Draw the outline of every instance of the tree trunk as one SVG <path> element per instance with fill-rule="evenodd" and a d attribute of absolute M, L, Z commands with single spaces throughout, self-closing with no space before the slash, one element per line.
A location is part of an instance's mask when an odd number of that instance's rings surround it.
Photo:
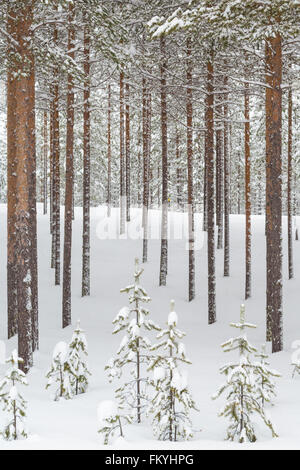
<path fill-rule="evenodd" d="M 160 275 L 159 284 L 161 286 L 166 286 L 167 281 L 168 263 L 168 139 L 167 116 L 167 105 L 166 82 L 166 69 L 167 65 L 166 52 L 166 39 L 162 36 L 160 40 L 161 64 L 160 63 L 161 85 L 161 122 L 162 144 L 162 214 L 161 237 Z"/>
<path fill-rule="evenodd" d="M 44 215 L 46 215 L 48 210 L 48 114 L 46 110 L 44 112 L 44 119 L 43 136 L 44 140 L 43 157 L 43 166 L 44 170 L 43 181 L 43 211 Z"/>
<path fill-rule="evenodd" d="M 229 277 L 230 271 L 230 174 L 229 149 L 228 140 L 229 136 L 228 115 L 228 93 L 225 94 L 224 113 L 224 277 Z M 224 87 L 226 92 L 228 87 L 228 77 L 226 76 L 224 80 Z"/>
<path fill-rule="evenodd" d="M 217 249 L 223 249 L 223 239 L 224 225 L 223 202 L 223 144 L 223 136 L 221 119 L 223 118 L 222 113 L 222 106 L 220 102 L 216 109 L 216 111 L 219 121 L 216 132 L 216 198 L 217 204 L 216 213 L 216 217 L 218 228 L 218 238 Z M 221 100 L 220 96 L 218 100 Z"/>
<path fill-rule="evenodd" d="M 111 215 L 111 86 L 109 83 L 108 88 L 108 117 L 107 138 L 107 157 L 108 161 L 107 166 L 108 164 L 108 172 L 107 179 L 108 177 L 107 188 L 107 216 L 110 217 Z"/>
<path fill-rule="evenodd" d="M 149 94 L 146 83 L 146 79 L 143 79 L 143 218 L 142 222 L 143 228 L 143 263 L 146 263 L 148 260 L 148 221 L 149 199 L 149 150 L 148 152 L 149 144 L 149 134 L 148 130 L 149 124 L 149 109 L 148 111 L 149 103 Z"/>
<path fill-rule="evenodd" d="M 16 117 L 16 103 L 15 99 L 16 89 L 16 82 L 13 76 L 13 72 L 12 68 L 17 66 L 14 62 L 14 47 L 9 43 L 8 46 L 8 56 L 10 64 L 7 74 L 7 302 L 8 324 L 8 339 L 17 334 L 18 313 L 17 296 L 18 275 L 16 268 L 15 248 L 16 244 L 16 229 L 15 225 L 16 207 L 17 202 L 16 197 L 16 147 L 15 143 Z M 8 11 L 7 30 L 8 34 L 16 40 L 15 19 L 15 13 L 12 9 Z"/>
<path fill-rule="evenodd" d="M 292 279 L 294 277 L 293 258 L 293 220 L 292 197 L 292 167 L 293 145 L 293 104 L 292 91 L 290 87 L 288 94 L 288 196 L 288 246 L 288 263 L 289 279 Z"/>
<path fill-rule="evenodd" d="M 74 146 L 74 81 L 71 72 L 68 76 L 67 107 L 67 125 L 66 148 L 66 164 L 65 187 L 65 210 L 64 233 L 64 254 L 63 277 L 63 292 L 62 315 L 62 325 L 64 329 L 71 324 L 71 271 L 72 241 L 72 222 L 73 200 L 73 176 Z M 70 3 L 68 14 L 68 56 L 72 62 L 75 58 L 74 48 L 75 40 L 75 30 L 73 26 L 74 16 L 74 4 Z"/>
<path fill-rule="evenodd" d="M 33 291 L 37 292 L 37 286 L 32 285 L 38 281 L 32 270 L 33 265 L 32 258 L 36 254 L 33 248 L 34 239 L 32 240 L 35 226 L 32 216 L 34 211 L 32 207 L 34 187 L 30 187 L 35 177 L 35 172 L 31 173 L 35 166 L 35 131 L 34 127 L 35 103 L 34 57 L 32 51 L 32 39 L 33 7 L 34 2 L 30 1 L 18 8 L 16 24 L 17 30 L 18 49 L 20 60 L 18 67 L 22 72 L 16 81 L 15 100 L 16 133 L 15 138 L 16 164 L 16 188 L 17 192 L 16 213 L 16 264 L 18 276 L 18 355 L 25 361 L 18 366 L 25 372 L 28 372 L 33 363 L 33 346 L 36 342 L 32 335 L 32 325 L 34 313 L 33 296 Z"/>
<path fill-rule="evenodd" d="M 266 42 L 266 80 L 267 84 L 266 93 L 266 209 L 267 217 L 266 232 L 267 254 L 266 267 L 267 265 L 267 340 L 272 339 L 272 351 L 275 352 L 281 351 L 283 346 L 282 331 L 282 160 L 281 156 L 282 150 L 282 93 L 281 89 L 282 81 L 282 49 L 281 38 L 278 34 L 274 37 L 268 38 Z"/>
<path fill-rule="evenodd" d="M 121 69 L 120 76 L 120 233 L 121 235 L 125 233 L 126 207 L 126 176 L 125 153 L 124 130 L 124 73 Z"/>
<path fill-rule="evenodd" d="M 128 223 L 131 219 L 130 215 L 131 207 L 131 147 L 130 123 L 130 88 L 129 83 L 126 82 L 125 89 L 125 100 L 126 104 L 125 113 L 125 123 L 126 145 L 126 203 L 126 219 Z"/>
<path fill-rule="evenodd" d="M 207 62 L 207 88 L 205 112 L 206 134 L 205 142 L 206 158 L 206 181 L 207 187 L 206 192 L 207 196 L 207 236 L 208 268 L 208 319 L 210 325 L 216 322 L 216 293 L 215 264 L 215 232 L 214 221 L 215 217 L 214 188 L 214 94 L 214 71 L 212 61 Z"/>
<path fill-rule="evenodd" d="M 82 297 L 90 295 L 90 32 L 89 27 L 86 23 L 84 30 L 84 73 L 85 77 L 84 88 L 84 128 L 83 132 L 84 150 L 83 149 L 84 157 L 84 166 L 83 189 L 83 242 L 82 265 Z"/>
<path fill-rule="evenodd" d="M 187 100 L 186 105 L 187 127 L 187 158 L 188 180 L 188 210 L 189 244 L 189 301 L 192 301 L 195 297 L 195 255 L 194 224 L 194 207 L 193 184 L 193 93 L 192 89 L 193 83 L 192 73 L 193 69 L 191 58 L 192 48 L 191 39 L 187 38 L 187 70 L 186 74 L 187 82 Z"/>
<path fill-rule="evenodd" d="M 245 197 L 246 213 L 245 254 L 245 298 L 246 300 L 251 297 L 251 171 L 250 148 L 250 123 L 249 100 L 249 84 L 246 82 L 245 87 L 244 107 L 245 115 Z"/>

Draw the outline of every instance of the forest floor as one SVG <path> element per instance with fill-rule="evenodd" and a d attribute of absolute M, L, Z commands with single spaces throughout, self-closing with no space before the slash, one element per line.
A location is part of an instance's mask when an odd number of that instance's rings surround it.
<path fill-rule="evenodd" d="M 102 207 L 92 210 L 91 237 L 91 298 L 81 299 L 81 241 L 82 229 L 81 210 L 76 208 L 76 219 L 74 223 L 72 297 L 73 327 L 61 330 L 61 288 L 54 286 L 54 272 L 50 268 L 50 251 L 49 218 L 42 215 L 42 208 L 39 204 L 38 229 L 40 316 L 40 351 L 34 355 L 34 367 L 28 376 L 29 386 L 22 391 L 28 402 L 28 427 L 30 435 L 28 440 L 11 443 L 0 441 L 0 449 L 102 449 L 101 438 L 97 433 L 97 406 L 100 401 L 114 399 L 114 391 L 119 382 L 109 384 L 104 372 L 104 366 L 117 350 L 123 335 L 112 336 L 112 321 L 120 309 L 127 304 L 127 296 L 119 293 L 121 288 L 131 284 L 135 257 L 141 257 L 142 241 L 132 239 L 120 240 L 102 240 L 106 209 Z M 239 310 L 244 294 L 244 216 L 231 216 L 231 278 L 223 278 L 223 250 L 217 252 L 217 312 L 218 322 L 212 326 L 207 326 L 207 264 L 205 236 L 196 253 L 196 301 L 187 303 L 188 271 L 188 256 L 185 239 L 171 240 L 169 244 L 169 264 L 168 287 L 158 288 L 160 244 L 159 240 L 150 240 L 149 245 L 149 261 L 145 266 L 142 282 L 152 300 L 149 306 L 153 320 L 163 326 L 167 320 L 170 299 L 174 299 L 179 320 L 178 327 L 187 333 L 185 341 L 188 356 L 193 363 L 188 368 L 190 388 L 201 412 L 192 414 L 195 433 L 195 439 L 187 443 L 171 444 L 154 440 L 150 422 L 126 427 L 124 440 L 116 439 L 113 444 L 114 449 L 238 449 L 242 448 L 259 449 L 300 449 L 300 377 L 292 378 L 292 343 L 300 338 L 300 242 L 294 243 L 295 280 L 287 279 L 286 226 L 284 233 L 284 352 L 271 356 L 271 366 L 282 374 L 282 378 L 278 379 L 278 395 L 275 405 L 268 410 L 279 435 L 279 439 L 272 439 L 269 430 L 258 420 L 258 442 L 254 444 L 233 444 L 225 441 L 227 421 L 217 415 L 224 402 L 224 398 L 212 402 L 211 397 L 223 380 L 219 373 L 219 367 L 232 359 L 232 355 L 223 353 L 220 346 L 227 339 L 236 335 L 236 331 L 229 327 L 229 323 L 239 319 Z M 88 393 L 69 401 L 53 402 L 50 391 L 45 390 L 46 381 L 45 376 L 51 363 L 53 347 L 60 341 L 70 341 L 75 324 L 79 318 L 86 333 L 89 346 L 89 366 L 92 374 Z M 250 330 L 249 340 L 260 349 L 265 337 L 265 251 L 264 216 L 254 216 L 253 224 L 253 296 L 246 304 L 247 321 L 258 325 L 257 330 Z M 6 312 L 6 263 L 2 263 L 0 278 L 1 318 L 1 340 L 5 340 L 7 327 Z M 6 260 L 6 205 L 1 205 L 0 210 L 0 247 L 2 259 Z M 140 219 L 140 211 L 134 209 L 131 238 L 136 235 L 136 221 Z M 17 346 L 15 338 L 5 342 L 7 355 Z M 152 227 L 158 226 L 159 212 L 151 211 Z M 181 214 L 172 214 L 171 224 L 180 224 L 183 220 Z M 112 221 L 111 236 L 116 234 L 117 230 Z M 4 373 L 6 365 L 0 365 L 0 377 Z M 113 220 L 117 220 L 117 210 L 113 210 Z M 200 216 L 196 220 L 200 228 Z"/>

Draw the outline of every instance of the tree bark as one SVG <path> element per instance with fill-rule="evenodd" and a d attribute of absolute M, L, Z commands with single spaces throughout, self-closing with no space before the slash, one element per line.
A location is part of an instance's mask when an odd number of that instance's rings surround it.
<path fill-rule="evenodd" d="M 208 321 L 210 325 L 216 322 L 216 290 L 215 267 L 215 229 L 214 225 L 215 213 L 215 205 L 214 198 L 215 194 L 214 185 L 214 94 L 214 70 L 212 60 L 207 62 L 207 90 L 205 108 L 206 138 L 205 136 L 206 164 L 206 183 L 207 187 L 206 191 L 207 203 L 207 242 L 208 264 Z"/>
<path fill-rule="evenodd" d="M 187 158 L 188 180 L 188 216 L 189 238 L 189 292 L 188 296 L 190 301 L 194 300 L 195 296 L 195 251 L 194 228 L 194 206 L 193 183 L 193 92 L 192 88 L 193 84 L 192 71 L 193 73 L 193 67 L 191 59 L 192 48 L 191 39 L 188 37 L 186 50 L 187 56 L 186 72 L 187 86 L 186 116 L 187 120 Z"/>
<path fill-rule="evenodd" d="M 229 277 L 230 273 L 230 173 L 229 150 L 229 143 L 228 141 L 229 137 L 228 114 L 228 95 L 226 92 L 225 96 L 224 109 L 224 277 Z M 225 76 L 224 83 L 225 92 L 228 87 L 228 78 L 229 77 Z"/>
<path fill-rule="evenodd" d="M 66 148 L 66 163 L 65 186 L 65 210 L 64 233 L 64 253 L 63 276 L 63 290 L 62 313 L 62 325 L 64 329 L 71 324 L 71 277 L 72 237 L 72 223 L 73 201 L 73 182 L 74 142 L 74 80 L 72 74 L 69 72 L 68 77 L 67 104 L 67 125 Z M 70 3 L 68 11 L 68 56 L 72 62 L 75 58 L 74 48 L 75 40 L 75 30 L 73 25 L 74 19 L 74 4 Z"/>
<path fill-rule="evenodd" d="M 287 195 L 288 203 L 288 263 L 289 279 L 294 278 L 293 255 L 293 219 L 292 196 L 292 173 L 293 141 L 293 102 L 292 91 L 290 87 L 288 94 L 288 193 Z"/>
<path fill-rule="evenodd" d="M 126 174 L 125 153 L 124 130 L 124 73 L 122 69 L 120 72 L 120 233 L 121 235 L 125 233 L 126 217 Z"/>
<path fill-rule="evenodd" d="M 281 37 L 278 33 L 275 37 L 268 38 L 266 42 L 266 81 L 267 85 L 266 90 L 266 209 L 267 219 L 266 228 L 267 258 L 266 262 L 267 270 L 267 340 L 272 339 L 272 349 L 273 353 L 281 351 L 283 347 L 282 330 L 282 93 L 281 89 L 282 81 L 282 48 Z"/>
<path fill-rule="evenodd" d="M 125 111 L 125 126 L 126 144 L 125 148 L 126 154 L 126 219 L 129 223 L 131 219 L 130 215 L 131 211 L 131 143 L 130 124 L 131 126 L 130 119 L 130 87 L 128 82 L 126 82 L 125 89 L 125 100 L 126 104 Z"/>
<path fill-rule="evenodd" d="M 111 163 L 111 86 L 109 83 L 108 88 L 108 116 L 107 137 L 107 146 L 108 172 L 107 179 L 108 177 L 107 188 L 107 216 L 110 217 L 111 215 L 111 168 L 112 170 Z"/>
<path fill-rule="evenodd" d="M 84 73 L 85 77 L 84 88 L 84 131 L 83 135 L 84 147 L 83 154 L 84 152 L 84 167 L 83 190 L 83 242 L 82 265 L 82 297 L 89 296 L 90 294 L 90 85 L 90 32 L 89 27 L 86 23 L 84 30 Z"/>
<path fill-rule="evenodd" d="M 246 300 L 251 297 L 251 181 L 250 138 L 250 127 L 249 92 L 249 84 L 246 82 L 245 87 L 244 105 L 245 115 L 245 194 L 246 216 L 245 250 L 245 298 Z"/>
<path fill-rule="evenodd" d="M 44 215 L 46 215 L 48 210 L 48 114 L 46 110 L 44 112 L 44 117 L 43 136 L 44 140 L 43 157 L 43 167 L 44 171 L 43 180 L 43 211 Z"/>
<path fill-rule="evenodd" d="M 161 123 L 162 145 L 162 213 L 161 236 L 160 272 L 159 285 L 162 286 L 166 286 L 167 281 L 168 263 L 168 167 L 168 138 L 167 115 L 167 104 L 166 81 L 167 58 L 166 57 L 166 39 L 162 36 L 160 40 L 161 64 L 160 62 L 161 85 Z"/>

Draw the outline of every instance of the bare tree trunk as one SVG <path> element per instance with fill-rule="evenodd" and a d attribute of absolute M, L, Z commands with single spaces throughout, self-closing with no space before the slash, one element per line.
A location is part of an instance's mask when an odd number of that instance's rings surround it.
<path fill-rule="evenodd" d="M 16 268 L 15 248 L 16 242 L 16 229 L 15 224 L 16 206 L 17 202 L 16 197 L 16 147 L 15 143 L 16 117 L 16 103 L 15 99 L 16 89 L 16 82 L 13 76 L 13 72 L 12 67 L 17 67 L 14 63 L 14 50 L 9 41 L 7 54 L 10 62 L 7 74 L 7 303 L 8 325 L 8 339 L 17 334 L 18 314 L 17 295 L 18 278 Z M 7 31 L 9 36 L 16 40 L 15 19 L 15 11 L 8 9 Z"/>
<path fill-rule="evenodd" d="M 89 27 L 86 23 L 84 30 L 84 73 L 85 77 L 84 90 L 84 170 L 83 193 L 83 242 L 82 265 L 82 297 L 89 296 L 90 294 L 90 132 L 90 63 L 90 32 Z"/>
<path fill-rule="evenodd" d="M 131 209 L 131 149 L 130 120 L 130 87 L 128 82 L 126 82 L 125 89 L 125 100 L 126 104 L 125 111 L 125 124 L 126 146 L 126 219 L 129 223 L 131 219 L 130 215 Z"/>
<path fill-rule="evenodd" d="M 142 223 L 143 227 L 143 263 L 146 263 L 148 260 L 148 221 L 149 201 L 149 197 L 150 161 L 150 143 L 149 126 L 150 112 L 149 108 L 150 104 L 150 96 L 145 79 L 143 79 L 143 219 Z"/>
<path fill-rule="evenodd" d="M 126 209 L 126 176 L 125 153 L 124 130 L 124 73 L 121 69 L 120 76 L 120 233 L 121 235 L 125 233 Z"/>
<path fill-rule="evenodd" d="M 108 117 L 107 138 L 107 143 L 108 147 L 107 150 L 108 168 L 108 172 L 107 179 L 108 177 L 107 188 L 107 216 L 110 217 L 111 215 L 111 168 L 112 170 L 111 163 L 111 86 L 109 83 L 108 88 Z"/>
<path fill-rule="evenodd" d="M 266 226 L 267 258 L 266 264 L 267 268 L 267 340 L 272 339 L 272 352 L 279 352 L 283 349 L 282 326 L 282 208 L 282 160 L 281 156 L 282 148 L 282 93 L 281 89 L 282 81 L 282 49 L 281 38 L 278 34 L 274 37 L 268 38 L 266 42 L 266 80 L 267 84 L 266 93 L 266 204 L 267 222 Z"/>
<path fill-rule="evenodd" d="M 167 105 L 166 82 L 166 70 L 167 66 L 166 51 L 166 39 L 162 36 L 160 40 L 161 64 L 160 63 L 161 83 L 161 122 L 162 144 L 162 214 L 161 237 L 160 275 L 159 284 L 161 286 L 166 286 L 168 269 L 168 138 L 167 115 Z"/>
<path fill-rule="evenodd" d="M 224 113 L 224 277 L 229 277 L 230 269 L 230 185 L 230 167 L 228 147 L 229 130 L 228 125 L 228 93 L 225 94 Z M 226 76 L 224 80 L 224 87 L 226 92 L 228 87 L 228 77 Z"/>
<path fill-rule="evenodd" d="M 73 181 L 74 141 L 74 81 L 71 72 L 68 76 L 67 107 L 67 125 L 66 148 L 66 165 L 65 188 L 65 210 L 64 233 L 64 255 L 63 278 L 63 291 L 62 314 L 62 325 L 64 329 L 71 324 L 71 277 L 72 237 L 72 222 L 73 200 Z M 75 40 L 75 30 L 73 25 L 74 19 L 74 4 L 70 3 L 68 11 L 68 56 L 72 62 L 75 58 L 74 48 Z"/>
<path fill-rule="evenodd" d="M 216 132 L 216 197 L 217 205 L 216 216 L 218 228 L 218 236 L 217 249 L 223 249 L 224 218 L 223 209 L 223 152 L 223 135 L 221 124 L 219 121 Z M 220 102 L 216 109 L 217 115 L 220 121 L 222 117 L 222 106 Z M 221 100 L 220 96 L 218 100 Z"/>
<path fill-rule="evenodd" d="M 43 135 L 44 139 L 43 158 L 44 175 L 43 176 L 43 211 L 44 215 L 46 215 L 48 210 L 48 115 L 47 111 L 44 111 L 44 120 Z"/>
<path fill-rule="evenodd" d="M 214 185 L 214 94 L 214 71 L 212 61 L 208 61 L 207 66 L 207 87 L 205 116 L 206 128 L 205 148 L 206 152 L 206 181 L 207 187 L 206 192 L 207 196 L 207 240 L 208 246 L 207 250 L 208 254 L 208 319 L 210 325 L 216 322 L 216 289 L 215 266 L 215 230 L 214 226 L 215 218 L 215 207 L 214 198 L 215 194 Z"/>
<path fill-rule="evenodd" d="M 28 372 L 33 363 L 33 345 L 34 341 L 32 327 L 34 313 L 33 298 L 33 288 L 37 293 L 37 287 L 32 284 L 38 281 L 32 272 L 33 262 L 32 257 L 36 254 L 32 247 L 33 242 L 32 238 L 35 226 L 32 217 L 33 192 L 35 188 L 30 188 L 35 177 L 35 171 L 32 175 L 35 164 L 35 130 L 32 126 L 34 125 L 35 105 L 34 100 L 35 96 L 34 61 L 32 50 L 32 32 L 31 28 L 33 21 L 33 2 L 29 2 L 24 6 L 18 8 L 16 24 L 17 32 L 18 49 L 20 60 L 18 69 L 22 72 L 16 82 L 15 94 L 16 104 L 15 112 L 16 122 L 15 146 L 16 156 L 16 188 L 17 192 L 16 213 L 16 264 L 18 276 L 18 355 L 25 361 L 18 366 L 25 372 Z"/>
<path fill-rule="evenodd" d="M 293 256 L 293 221 L 292 198 L 292 168 L 293 146 L 293 104 L 292 91 L 290 87 L 288 94 L 288 196 L 288 234 L 288 263 L 289 279 L 292 279 L 294 277 Z"/>
<path fill-rule="evenodd" d="M 190 37 L 187 40 L 187 65 L 186 63 L 187 70 L 186 74 L 187 82 L 187 100 L 186 104 L 187 126 L 187 157 L 188 179 L 188 215 L 189 237 L 189 301 L 192 301 L 195 297 L 195 255 L 194 225 L 194 206 L 193 183 L 193 90 L 192 92 L 193 80 L 192 76 L 193 68 L 191 58 L 192 46 Z"/>
<path fill-rule="evenodd" d="M 245 197 L 246 213 L 245 254 L 245 298 L 246 300 L 251 297 L 251 177 L 250 134 L 250 123 L 249 100 L 249 84 L 246 82 L 245 87 L 244 107 L 245 113 Z"/>

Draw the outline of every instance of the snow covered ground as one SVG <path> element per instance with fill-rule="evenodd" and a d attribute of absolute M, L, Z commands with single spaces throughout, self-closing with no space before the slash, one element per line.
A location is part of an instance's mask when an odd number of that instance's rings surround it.
<path fill-rule="evenodd" d="M 112 335 L 112 321 L 117 313 L 127 302 L 127 297 L 119 292 L 121 288 L 131 283 L 135 256 L 141 256 L 142 244 L 140 240 L 104 240 L 99 238 L 103 231 L 104 208 L 92 209 L 91 246 L 91 298 L 81 299 L 81 210 L 77 209 L 74 225 L 72 297 L 73 315 L 73 326 L 63 331 L 61 327 L 61 289 L 54 286 L 54 273 L 50 268 L 50 241 L 48 217 L 43 216 L 39 207 L 38 229 L 40 314 L 40 351 L 35 354 L 35 365 L 28 377 L 30 385 L 23 391 L 28 403 L 28 425 L 30 436 L 28 440 L 15 443 L 0 442 L 0 449 L 102 449 L 101 438 L 97 433 L 97 406 L 100 401 L 114 399 L 115 384 L 108 384 L 103 367 L 115 353 L 122 337 Z M 217 414 L 223 403 L 222 399 L 212 402 L 211 397 L 223 379 L 219 374 L 219 367 L 231 359 L 221 351 L 220 344 L 235 334 L 229 326 L 229 322 L 239 320 L 239 306 L 243 302 L 244 284 L 244 216 L 231 216 L 231 276 L 227 279 L 223 278 L 223 251 L 217 252 L 217 307 L 218 323 L 212 326 L 207 326 L 207 265 L 205 241 L 201 249 L 201 236 L 196 255 L 196 300 L 192 303 L 187 303 L 188 273 L 188 259 L 185 239 L 170 240 L 168 287 L 158 288 L 160 244 L 159 240 L 150 240 L 149 245 L 149 262 L 145 266 L 142 282 L 152 300 L 150 307 L 153 320 L 163 326 L 168 318 L 170 299 L 175 299 L 179 320 L 178 327 L 187 333 L 185 340 L 188 355 L 193 364 L 188 368 L 190 388 L 200 409 L 200 413 L 193 413 L 193 421 L 196 432 L 194 442 L 172 444 L 153 440 L 150 422 L 126 427 L 124 440 L 118 439 L 114 442 L 114 449 L 240 449 L 242 445 L 224 442 L 227 422 Z M 286 230 L 284 230 L 284 334 L 285 352 L 271 356 L 271 366 L 281 372 L 283 377 L 278 382 L 278 395 L 275 406 L 268 410 L 280 437 L 272 440 L 269 431 L 259 422 L 258 442 L 254 444 L 244 444 L 241 448 L 260 449 L 300 449 L 300 377 L 292 379 L 292 343 L 300 338 L 300 242 L 295 242 L 295 280 L 287 281 Z M 79 318 L 86 333 L 89 345 L 89 366 L 92 373 L 89 392 L 70 401 L 55 402 L 51 400 L 51 391 L 45 391 L 46 381 L 45 377 L 51 362 L 53 347 L 60 341 L 70 341 L 74 327 Z M 265 251 L 264 218 L 256 215 L 253 219 L 253 296 L 246 304 L 247 321 L 258 324 L 258 329 L 249 332 L 250 341 L 260 347 L 265 337 Z M 0 248 L 3 260 L 0 275 L 1 321 L 0 339 L 5 341 L 7 328 L 6 311 L 6 208 L 3 204 L 0 208 Z M 6 342 L 6 356 L 16 347 L 16 338 Z M 154 226 L 158 225 L 159 213 L 155 211 L 151 214 Z M 133 220 L 131 238 L 136 236 L 136 224 Z M 178 224 L 182 218 L 179 214 L 175 214 L 172 219 Z M 0 364 L 0 375 L 5 371 L 5 366 Z M 139 211 L 135 210 L 133 215 L 140 217 Z"/>

